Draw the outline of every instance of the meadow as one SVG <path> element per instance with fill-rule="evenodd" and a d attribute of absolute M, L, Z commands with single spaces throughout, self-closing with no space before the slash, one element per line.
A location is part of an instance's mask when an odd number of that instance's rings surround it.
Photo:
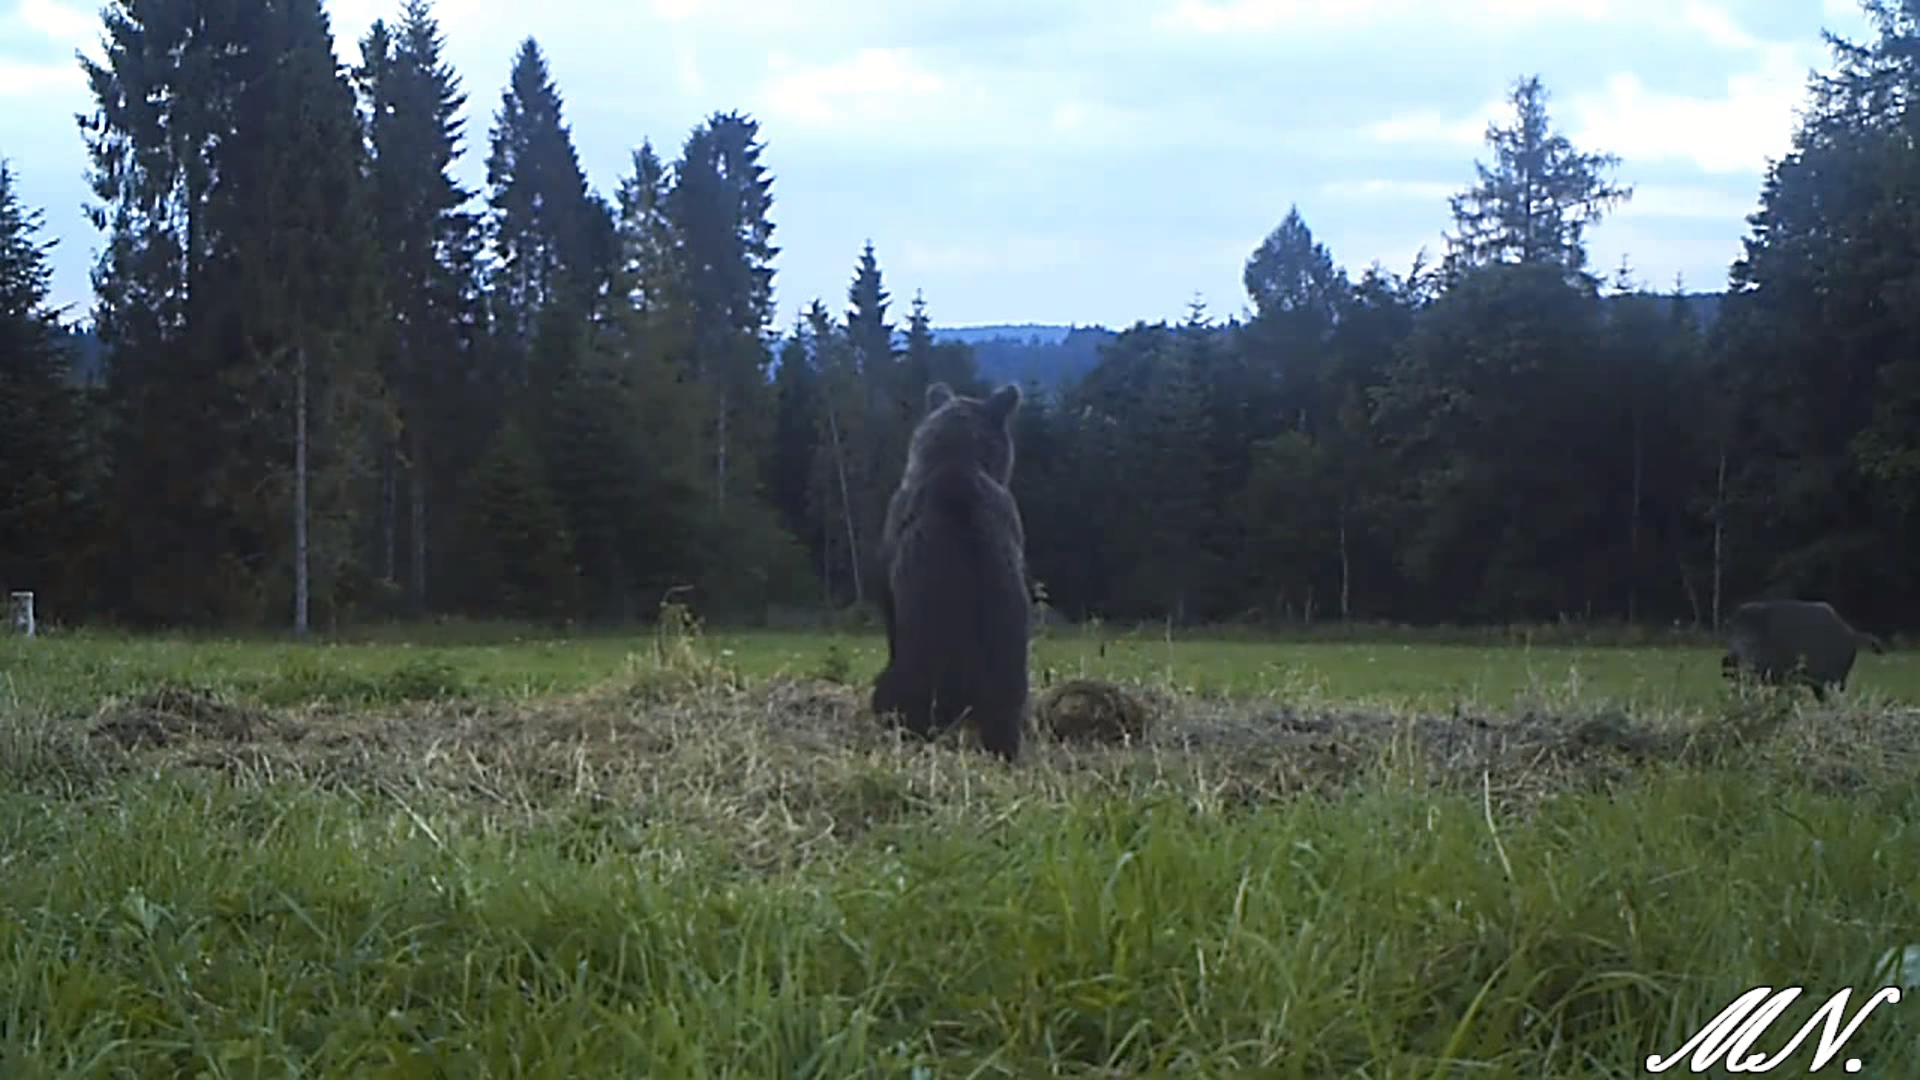
<path fill-rule="evenodd" d="M 1883 963 L 1919 951 L 1920 659 L 1906 649 L 1862 657 L 1848 691 L 1831 702 L 1723 686 L 1713 645 L 1568 645 L 1386 633 L 1373 640 L 1286 640 L 1065 628 L 1035 642 L 1035 692 L 1076 676 L 1113 680 L 1149 703 L 1154 726 L 1132 746 L 1080 746 L 1038 737 L 1013 769 L 950 739 L 919 745 L 879 729 L 861 707 L 884 646 L 870 633 L 709 632 L 672 620 L 658 630 L 592 634 L 413 628 L 311 644 L 70 632 L 0 643 L 0 1077 L 944 1076 L 1609 1077 L 1641 1075 L 1752 986 L 1805 985 L 1806 993 L 1755 1047 L 1776 1053 L 1829 994 L 1854 987 L 1848 1019 L 1879 985 L 1920 981 Z M 1920 1020 L 1905 1001 L 1877 1008 L 1845 1046 L 1867 1076 L 1909 1076 Z M 1782 1071 L 1812 1063 L 1811 1035 Z"/>

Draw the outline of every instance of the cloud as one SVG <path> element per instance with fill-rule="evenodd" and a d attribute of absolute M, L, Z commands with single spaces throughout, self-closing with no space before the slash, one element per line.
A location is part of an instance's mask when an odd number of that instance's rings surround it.
<path fill-rule="evenodd" d="M 1603 147 L 1631 161 L 1686 161 L 1711 174 L 1755 173 L 1789 147 L 1816 52 L 1804 44 L 1767 42 L 1746 31 L 1723 9 L 1689 1 L 1681 13 L 1684 22 L 1716 47 L 1752 55 L 1758 66 L 1726 76 L 1723 96 L 1705 97 L 1661 92 L 1648 87 L 1638 74 L 1623 70 L 1610 75 L 1601 91 L 1575 95 L 1570 130 L 1577 142 Z"/>
<path fill-rule="evenodd" d="M 80 75 L 75 65 L 70 63 L 59 64 L 25 63 L 0 59 L 0 98 L 40 98 L 51 92 L 76 89 L 80 82 Z"/>
<path fill-rule="evenodd" d="M 947 272 L 990 273 L 1012 270 L 1030 271 L 1067 266 L 1070 245 L 1058 237 L 1030 234 L 1003 233 L 992 236 L 945 244 L 907 240 L 901 245 L 897 261 L 898 269 L 909 273 Z"/>
<path fill-rule="evenodd" d="M 1321 183 L 1318 190 L 1334 198 L 1360 200 L 1403 199 L 1444 202 L 1450 196 L 1462 189 L 1462 184 L 1449 182 L 1382 178 L 1360 180 L 1332 180 Z"/>
<path fill-rule="evenodd" d="M 94 41 L 100 31 L 101 23 L 98 12 L 52 0 L 22 0 L 15 16 L 20 23 L 61 44 L 76 46 Z"/>
<path fill-rule="evenodd" d="M 870 141 L 878 134 L 896 144 L 987 152 L 997 149 L 1057 147 L 1092 148 L 1125 144 L 1140 137 L 1147 119 L 1139 110 L 1127 109 L 1077 91 L 1048 74 L 992 71 L 955 61 L 933 67 L 918 49 L 869 47 L 825 64 L 804 64 L 783 50 L 768 56 L 769 75 L 755 93 L 756 112 L 783 131 L 806 137 Z"/>
<path fill-rule="evenodd" d="M 1728 76 L 1726 95 L 1714 99 L 1665 93 L 1649 88 L 1635 72 L 1620 72 L 1609 77 L 1602 92 L 1577 95 L 1573 100 L 1568 132 L 1578 145 L 1608 150 L 1631 162 L 1686 161 L 1712 174 L 1745 174 L 1764 169 L 1768 158 L 1779 156 L 1789 148 L 1797 110 L 1804 98 L 1805 67 L 1776 58 L 1763 71 Z"/>
<path fill-rule="evenodd" d="M 403 15 L 404 0 L 326 0 L 325 9 L 336 44 L 336 53 L 344 58 L 358 55 L 357 44 L 375 20 L 383 20 L 389 27 L 399 23 Z M 490 22 L 483 14 L 482 0 L 431 0 L 430 13 L 450 42 L 460 31 Z M 90 16 L 90 22 L 97 23 L 97 17 Z"/>
<path fill-rule="evenodd" d="M 1761 40 L 1743 28 L 1724 9 L 1690 1 L 1678 17 L 1702 41 L 1755 58 L 1755 66 L 1725 76 L 1725 93 L 1711 97 L 1654 90 L 1635 71 L 1614 71 L 1598 89 L 1573 93 L 1566 105 L 1548 104 L 1555 121 L 1581 149 L 1619 154 L 1627 163 L 1685 161 L 1710 174 L 1755 173 L 1788 148 L 1813 58 L 1806 44 L 1779 44 Z M 1488 122 L 1511 123 L 1511 105 L 1497 99 L 1467 113 L 1450 114 L 1430 108 L 1396 114 L 1369 126 L 1366 133 L 1380 144 L 1481 145 Z"/>
<path fill-rule="evenodd" d="M 1511 107 L 1504 98 L 1493 98 L 1467 113 L 1451 115 L 1429 108 L 1400 113 L 1368 125 L 1365 134 L 1379 143 L 1469 147 L 1483 145 L 1489 124 L 1505 122 L 1511 116 Z"/>
<path fill-rule="evenodd" d="M 1210 35 L 1264 31 L 1285 27 L 1297 29 L 1306 23 L 1317 27 L 1363 24 L 1377 19 L 1396 4 L 1391 0 L 1346 0 L 1342 3 L 1325 3 L 1318 0 L 1181 0 L 1156 16 L 1154 20 L 1157 27 Z"/>
<path fill-rule="evenodd" d="M 1722 48 L 1747 51 L 1761 46 L 1761 42 L 1739 25 L 1725 9 L 1690 0 L 1683 6 L 1681 19 L 1685 26 L 1698 32 L 1704 40 Z"/>
<path fill-rule="evenodd" d="M 697 48 L 691 41 L 683 40 L 675 43 L 673 50 L 673 55 L 676 87 L 683 95 L 692 96 L 700 94 L 705 85 L 699 66 Z"/>
<path fill-rule="evenodd" d="M 760 92 L 763 113 L 787 123 L 817 128 L 895 124 L 907 122 L 918 111 L 933 103 L 951 109 L 966 93 L 939 76 L 918 66 L 909 50 L 887 48 L 861 48 L 848 59 L 822 65 L 809 65 L 796 61 L 790 53 L 776 52 L 767 57 L 770 76 Z"/>
<path fill-rule="evenodd" d="M 1452 0 L 1442 5 L 1426 0 L 1180 0 L 1154 17 L 1158 28 L 1208 35 L 1277 31 L 1292 33 L 1373 27 L 1390 20 L 1398 24 L 1409 19 L 1471 29 L 1512 29 L 1535 22 L 1567 20 L 1600 21 L 1630 16 L 1647 4 L 1614 0 Z"/>
<path fill-rule="evenodd" d="M 652 0 L 647 6 L 634 5 L 626 11 L 643 15 L 640 23 L 651 27 L 661 24 L 735 37 L 750 36 L 766 40 L 781 40 L 793 46 L 816 36 L 823 26 L 859 26 L 864 21 L 862 9 L 869 0 L 855 0 L 831 22 L 823 22 L 818 10 L 780 0 Z M 595 7 L 583 1 L 566 5 L 575 9 L 584 24 L 597 23 L 599 14 Z M 539 34 L 538 29 L 530 27 L 528 32 Z M 549 0 L 551 6 L 563 0 Z"/>
<path fill-rule="evenodd" d="M 1135 138 L 1139 132 L 1140 118 L 1131 111 L 1114 107 L 1094 99 L 1073 97 L 1056 101 L 1051 110 L 1048 128 L 1053 134 L 1070 137 L 1076 144 L 1087 146 L 1107 146 L 1119 144 Z"/>
<path fill-rule="evenodd" d="M 1052 0 L 1046 4 L 1022 0 L 926 0 L 908 4 L 890 0 L 842 0 L 828 12 L 817 6 L 773 0 L 651 0 L 649 25 L 661 22 L 754 45 L 776 43 L 790 51 L 815 54 L 844 48 L 851 42 L 867 47 L 977 55 L 984 51 L 1022 52 L 1035 44 L 1047 49 L 1066 39 L 1083 41 L 1119 26 L 1129 32 L 1144 27 L 1155 0 Z"/>
<path fill-rule="evenodd" d="M 1739 222 L 1758 207 L 1759 197 L 1757 190 L 1738 194 L 1732 190 L 1715 186 L 1643 184 L 1635 185 L 1631 199 L 1615 211 L 1612 217 L 1626 219 L 1655 218 Z"/>

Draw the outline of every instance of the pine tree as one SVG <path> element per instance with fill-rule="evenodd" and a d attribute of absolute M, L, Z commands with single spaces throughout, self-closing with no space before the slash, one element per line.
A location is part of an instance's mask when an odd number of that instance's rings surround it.
<path fill-rule="evenodd" d="M 818 565 L 823 551 L 823 523 L 812 511 L 808 490 L 818 443 L 817 419 L 821 414 L 821 389 L 806 321 L 802 315 L 782 344 L 775 376 L 776 415 L 769 494 L 786 528 L 808 548 L 812 565 Z"/>
<path fill-rule="evenodd" d="M 495 435 L 491 447 L 474 466 L 473 497 L 468 507 L 468 558 L 477 564 L 470 580 L 483 586 L 467 600 L 474 611 L 519 617 L 557 617 L 573 608 L 579 581 L 573 559 L 573 542 L 563 514 L 546 481 L 546 470 L 530 437 L 517 419 L 509 418 Z"/>
<path fill-rule="evenodd" d="M 677 166 L 669 201 L 670 216 L 685 255 L 686 285 L 694 337 L 692 352 L 695 376 L 709 388 L 713 410 L 710 420 L 712 495 L 716 508 L 723 509 L 733 487 L 750 488 L 756 471 L 766 386 L 765 373 L 770 360 L 763 337 L 772 319 L 772 260 L 779 250 L 772 243 L 771 178 L 759 160 L 758 123 L 739 113 L 715 113 L 689 135 Z"/>
<path fill-rule="evenodd" d="M 81 602 L 77 542 L 87 537 L 89 523 L 84 517 L 80 399 L 70 386 L 65 335 L 56 313 L 45 306 L 51 278 L 47 257 L 54 243 L 38 239 L 44 216 L 20 203 L 10 162 L 0 157 L 0 596 L 12 589 L 35 590 L 44 610 L 72 611 Z"/>
<path fill-rule="evenodd" d="M 644 319 L 648 333 L 663 339 L 663 351 L 678 358 L 691 348 L 689 274 L 669 202 L 672 187 L 669 172 L 648 140 L 632 154 L 632 173 L 622 179 L 618 190 L 616 227 L 622 288 L 614 290 Z"/>
<path fill-rule="evenodd" d="M 1330 326 L 1337 312 L 1337 304 L 1344 280 L 1326 247 L 1317 241 L 1296 206 L 1290 206 L 1288 213 L 1247 260 L 1243 270 L 1243 284 L 1258 317 L 1275 318 L 1292 315 L 1313 323 Z"/>
<path fill-rule="evenodd" d="M 208 621 L 221 614 L 215 581 L 233 580 L 227 549 L 242 526 L 238 507 L 227 497 L 259 482 L 231 452 L 227 434 L 246 418 L 245 402 L 219 389 L 235 359 L 204 316 L 220 299 L 208 263 L 216 245 L 209 220 L 223 116 L 231 113 L 240 86 L 214 76 L 216 55 L 239 49 L 237 28 L 218 11 L 201 11 L 193 20 L 191 0 L 118 0 L 103 11 L 104 56 L 79 59 L 95 103 L 93 113 L 79 118 L 90 160 L 90 220 L 107 235 L 93 273 L 96 301 L 93 319 L 106 372 L 105 401 L 113 416 L 108 446 L 106 562 L 118 571 L 107 583 L 109 605 L 130 622 Z"/>
<path fill-rule="evenodd" d="M 443 58 L 444 40 L 427 0 L 407 0 L 397 28 L 376 21 L 362 42 L 363 63 L 356 77 L 367 110 L 372 176 L 392 339 L 385 379 L 397 398 L 394 436 L 384 447 L 382 562 L 387 577 L 394 571 L 398 474 L 405 473 L 408 510 L 408 585 L 416 613 L 427 606 L 430 550 L 428 524 L 432 478 L 444 470 L 449 430 L 467 421 L 447 408 L 460 383 L 462 298 L 460 256 L 474 244 L 477 221 L 465 208 L 471 196 L 449 173 L 460 154 L 465 98 L 458 76 Z"/>
<path fill-rule="evenodd" d="M 586 315 L 609 262 L 612 226 L 604 206 L 592 197 L 563 115 L 563 102 L 537 41 L 531 36 L 521 41 L 490 137 L 491 149 L 487 164 L 492 240 L 500 266 L 495 286 L 505 334 L 524 349 L 531 346 L 541 315 L 561 306 L 580 318 Z"/>
<path fill-rule="evenodd" d="M 357 467 L 354 414 L 363 415 L 372 390 L 363 358 L 380 285 L 370 195 L 365 181 L 362 134 L 350 83 L 335 57 L 328 19 L 317 0 L 278 0 L 264 7 L 248 55 L 255 65 L 235 118 L 234 144 L 220 163 L 233 195 L 215 205 L 231 256 L 232 294 L 243 302 L 232 313 L 253 369 L 260 401 L 288 418 L 292 529 L 293 629 L 301 637 L 309 632 L 312 570 L 317 559 L 326 585 L 350 562 L 351 498 Z"/>
<path fill-rule="evenodd" d="M 109 358 L 108 395 L 117 415 L 112 461 L 118 537 L 114 561 L 127 585 L 120 604 L 134 618 L 182 619 L 265 614 L 265 604 L 291 576 L 296 630 L 304 626 L 312 538 L 327 573 L 348 556 L 338 534 L 351 525 L 340 493 L 351 477 L 347 414 L 364 407 L 356 364 L 371 317 L 360 136 L 350 88 L 340 76 L 327 21 L 316 0 L 276 0 L 240 10 L 176 0 L 119 0 L 105 12 L 105 57 L 83 61 L 97 109 L 81 120 L 93 163 L 94 221 L 110 235 L 96 272 L 96 327 Z"/>
<path fill-rule="evenodd" d="M 886 317 L 890 298 L 872 243 L 867 241 L 848 287 L 844 334 L 863 393 L 865 440 L 852 448 L 859 462 L 855 472 L 866 479 L 856 494 L 859 503 L 858 520 L 863 524 L 858 547 L 865 552 L 877 552 L 887 506 L 902 469 L 912 429 L 924 408 L 924 386 L 910 390 L 902 376 L 902 368 L 893 346 L 894 328 Z"/>
<path fill-rule="evenodd" d="M 631 618 L 640 592 L 656 596 L 665 588 L 695 579 L 703 565 L 696 538 L 703 527 L 698 493 L 698 439 L 694 390 L 677 378 L 671 330 L 680 320 L 677 257 L 658 211 L 661 177 L 657 160 L 646 145 L 634 157 L 635 172 L 620 183 L 619 249 L 608 295 L 619 300 L 593 328 L 583 359 L 562 375 L 556 396 L 551 438 L 553 475 L 566 481 L 554 485 L 578 545 L 576 559 L 591 594 L 606 598 L 608 614 Z"/>
<path fill-rule="evenodd" d="M 1546 263 L 1562 267 L 1567 274 L 1585 277 L 1586 253 L 1582 236 L 1586 227 L 1598 222 L 1608 211 L 1631 198 L 1633 188 L 1605 183 L 1601 173 L 1620 164 L 1616 155 L 1578 152 L 1564 135 L 1553 131 L 1546 107 L 1547 93 L 1536 75 L 1517 80 L 1509 96 L 1515 118 L 1509 127 L 1490 126 L 1486 137 L 1496 156 L 1492 168 L 1476 162 L 1478 185 L 1449 199 L 1458 232 L 1449 239 L 1448 270 L 1453 277 L 1471 267 L 1497 262 Z"/>
<path fill-rule="evenodd" d="M 915 396 L 923 396 L 925 387 L 933 381 L 935 342 L 924 296 L 916 289 L 909 315 L 905 345 L 901 358 L 903 387 L 906 393 Z"/>
<path fill-rule="evenodd" d="M 869 489 L 864 456 L 859 451 L 867 439 L 866 397 L 852 348 L 824 305 L 817 298 L 804 314 L 820 389 L 811 484 L 813 516 L 823 523 L 822 576 L 830 595 L 840 595 L 858 604 L 865 599 L 871 549 L 865 545 L 869 530 L 864 493 Z M 844 580 L 849 591 L 842 594 L 835 582 Z"/>
<path fill-rule="evenodd" d="M 489 230 L 496 261 L 491 298 L 496 310 L 495 358 L 509 363 L 507 402 L 548 471 L 545 482 L 567 519 L 569 535 L 605 547 L 605 525 L 569 517 L 598 497 L 575 486 L 588 482 L 586 475 L 568 471 L 579 450 L 561 415 L 564 396 L 596 377 L 582 369 L 595 361 L 596 322 L 619 258 L 619 237 L 612 207 L 589 188 L 564 117 L 564 104 L 535 38 L 521 41 L 493 128 L 488 162 Z M 611 562 L 596 558 L 594 573 L 608 573 Z"/>
<path fill-rule="evenodd" d="M 886 386 L 892 381 L 894 354 L 893 343 L 894 329 L 887 319 L 886 311 L 890 300 L 871 240 L 864 247 L 848 292 L 849 306 L 846 317 L 846 329 L 862 374 L 875 386 Z"/>

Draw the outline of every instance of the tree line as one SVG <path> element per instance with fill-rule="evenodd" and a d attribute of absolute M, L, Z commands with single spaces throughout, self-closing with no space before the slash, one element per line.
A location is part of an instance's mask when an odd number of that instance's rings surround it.
<path fill-rule="evenodd" d="M 0 158 L 0 585 L 34 589 L 52 617 L 177 625 L 320 624 L 433 613 L 592 620 L 643 617 L 672 589 L 713 617 L 750 617 L 774 606 L 866 605 L 883 511 L 930 381 L 986 393 L 971 347 L 936 337 L 918 294 L 901 319 L 871 243 L 855 259 L 842 312 L 816 298 L 791 327 L 773 326 L 773 182 L 758 124 L 742 112 L 713 112 L 668 156 L 642 139 L 610 198 L 583 175 L 557 86 L 535 38 L 520 44 L 487 134 L 485 191 L 456 182 L 467 99 L 428 0 L 410 0 L 359 38 L 360 63 L 342 66 L 320 0 L 213 7 L 187 0 L 112 0 L 99 57 L 81 57 L 93 108 L 78 118 L 90 160 L 92 224 L 104 234 L 91 313 L 103 377 L 75 385 L 71 328 L 48 305 L 47 241 Z M 1619 159 L 1578 149 L 1553 127 L 1539 78 L 1518 79 L 1437 261 L 1348 274 L 1292 208 L 1245 261 L 1246 316 L 1137 324 L 1100 343 L 1091 366 L 1022 404 L 1014 488 L 1027 522 L 1030 564 L 1049 605 L 1072 616 L 1180 621 L 1343 619 L 1462 623 L 1582 619 L 1710 625 L 1751 595 L 1826 597 L 1865 625 L 1907 626 L 1920 591 L 1920 144 L 1920 33 L 1904 4 L 1866 0 L 1874 41 L 1828 39 L 1835 63 L 1812 79 L 1790 152 L 1769 166 L 1741 256 L 1716 304 L 1588 267 L 1584 232 L 1633 194 L 1609 179 Z"/>

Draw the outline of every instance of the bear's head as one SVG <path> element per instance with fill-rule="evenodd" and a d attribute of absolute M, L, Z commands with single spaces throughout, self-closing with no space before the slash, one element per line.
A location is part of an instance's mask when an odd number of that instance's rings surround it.
<path fill-rule="evenodd" d="M 1018 386 L 1008 383 L 983 399 L 958 395 L 945 382 L 935 382 L 926 387 L 926 413 L 914 431 L 909 452 L 909 468 L 949 467 L 966 462 L 1004 486 L 1010 482 L 1015 457 L 1012 418 L 1022 398 Z"/>

